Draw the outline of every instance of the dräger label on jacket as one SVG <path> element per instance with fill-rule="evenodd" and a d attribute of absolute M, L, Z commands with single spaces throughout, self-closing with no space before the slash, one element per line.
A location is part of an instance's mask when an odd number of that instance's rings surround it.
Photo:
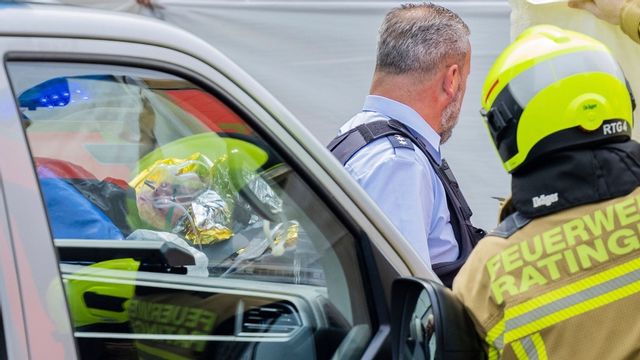
<path fill-rule="evenodd" d="M 503 302 L 506 295 L 515 296 L 534 288 L 544 286 L 580 271 L 585 270 L 640 249 L 640 195 L 621 201 L 574 219 L 538 234 L 527 240 L 516 243 L 489 259 L 486 265 L 491 283 L 492 294 L 498 304 Z"/>
<path fill-rule="evenodd" d="M 547 206 L 547 207 L 558 201 L 558 193 L 554 193 L 549 195 L 542 194 L 538 196 L 532 198 L 533 206 L 535 208 L 537 208 L 541 206 Z"/>

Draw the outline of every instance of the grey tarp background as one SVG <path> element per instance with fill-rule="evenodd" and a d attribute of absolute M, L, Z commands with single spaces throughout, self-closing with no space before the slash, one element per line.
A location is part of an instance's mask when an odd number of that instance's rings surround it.
<path fill-rule="evenodd" d="M 215 46 L 254 77 L 303 122 L 324 145 L 333 137 L 340 125 L 360 109 L 368 90 L 374 65 L 377 31 L 386 12 L 401 2 L 375 1 L 270 1 L 154 0 L 155 8 L 153 12 L 146 12 L 193 33 Z M 489 229 L 494 227 L 497 221 L 498 202 L 492 196 L 504 197 L 510 192 L 508 177 L 502 168 L 478 113 L 480 105 L 480 92 L 484 78 L 494 60 L 509 42 L 510 27 L 509 18 L 510 11 L 507 1 L 472 1 L 453 0 L 436 2 L 455 11 L 468 23 L 472 33 L 472 68 L 460 121 L 450 141 L 443 146 L 443 153 L 452 167 L 473 210 L 476 225 Z M 143 13 L 133 0 L 62 0 L 64 2 Z"/>

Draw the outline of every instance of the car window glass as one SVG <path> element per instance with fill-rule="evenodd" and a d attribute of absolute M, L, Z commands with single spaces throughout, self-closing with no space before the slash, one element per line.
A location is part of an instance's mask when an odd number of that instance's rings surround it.
<path fill-rule="evenodd" d="M 246 115 L 235 110 L 224 97 L 205 90 L 180 77 L 162 72 L 129 67 L 87 64 L 30 62 L 8 62 L 8 67 L 59 259 L 69 307 L 81 357 L 197 358 L 238 357 L 265 359 L 314 355 L 318 358 L 331 357 L 346 338 L 360 339 L 348 348 L 357 353 L 367 343 L 371 329 L 354 236 L 329 209 L 303 179 L 251 126 Z"/>

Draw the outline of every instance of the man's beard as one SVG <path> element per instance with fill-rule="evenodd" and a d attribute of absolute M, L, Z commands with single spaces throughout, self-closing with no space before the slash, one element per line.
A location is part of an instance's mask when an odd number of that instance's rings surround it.
<path fill-rule="evenodd" d="M 440 143 L 443 144 L 452 136 L 452 132 L 458 121 L 461 108 L 462 100 L 462 94 L 463 90 L 459 89 L 456 93 L 452 100 L 450 104 L 445 107 L 442 112 L 440 126 L 440 136 L 441 138 Z"/>

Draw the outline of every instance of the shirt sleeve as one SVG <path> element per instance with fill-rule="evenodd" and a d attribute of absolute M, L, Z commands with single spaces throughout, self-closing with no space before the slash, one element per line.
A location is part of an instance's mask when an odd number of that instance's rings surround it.
<path fill-rule="evenodd" d="M 409 242 L 427 265 L 431 268 L 431 263 L 428 242 L 430 225 L 433 215 L 434 193 L 432 185 L 432 175 L 421 166 L 413 159 L 394 156 L 372 165 L 364 175 L 356 178 L 359 183 Z"/>
<path fill-rule="evenodd" d="M 621 29 L 632 39 L 636 42 L 640 44 L 640 0 L 625 0 L 624 4 L 621 11 Z"/>

